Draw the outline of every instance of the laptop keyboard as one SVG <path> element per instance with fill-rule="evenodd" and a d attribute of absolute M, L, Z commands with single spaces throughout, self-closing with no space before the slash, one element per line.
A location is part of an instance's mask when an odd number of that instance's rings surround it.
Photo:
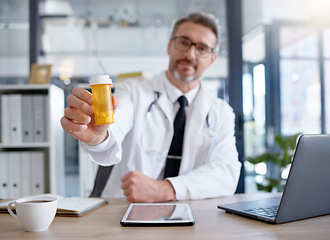
<path fill-rule="evenodd" d="M 255 208 L 246 210 L 244 211 L 250 213 L 267 217 L 274 218 L 275 218 L 278 210 L 278 206 L 269 206 L 271 207 L 267 207 Z"/>

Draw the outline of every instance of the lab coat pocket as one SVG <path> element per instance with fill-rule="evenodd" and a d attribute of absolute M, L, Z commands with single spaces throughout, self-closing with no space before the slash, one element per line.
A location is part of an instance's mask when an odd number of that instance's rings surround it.
<path fill-rule="evenodd" d="M 199 166 L 203 164 L 208 161 L 210 153 L 211 154 L 216 141 L 216 140 L 213 134 L 212 135 L 212 131 L 210 135 L 210 129 L 209 127 L 204 127 L 201 131 L 200 133 L 200 137 L 198 139 L 198 144 L 197 149 L 200 149 L 196 153 L 197 166 Z"/>
<path fill-rule="evenodd" d="M 173 134 L 173 130 L 170 126 L 169 122 L 162 111 L 158 109 L 158 111 L 153 111 L 148 113 L 142 131 L 141 140 L 141 144 L 144 150 L 149 154 L 156 155 L 163 154 L 167 154 L 170 146 L 171 140 Z"/>

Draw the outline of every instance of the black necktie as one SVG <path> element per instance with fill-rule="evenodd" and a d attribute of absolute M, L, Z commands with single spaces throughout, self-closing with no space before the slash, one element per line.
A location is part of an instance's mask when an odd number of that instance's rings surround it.
<path fill-rule="evenodd" d="M 186 120 L 185 111 L 185 107 L 188 103 L 188 102 L 185 96 L 180 96 L 177 101 L 180 103 L 180 107 L 175 118 L 174 123 L 174 133 L 171 145 L 168 154 L 165 167 L 164 178 L 178 176 L 181 161 L 182 149 L 183 139 L 185 124 L 185 118 Z"/>

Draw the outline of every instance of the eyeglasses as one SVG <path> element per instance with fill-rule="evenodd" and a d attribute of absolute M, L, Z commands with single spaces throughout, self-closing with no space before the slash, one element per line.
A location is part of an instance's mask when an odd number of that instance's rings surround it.
<path fill-rule="evenodd" d="M 183 52 L 187 52 L 193 44 L 195 47 L 196 56 L 204 58 L 208 57 L 211 53 L 214 53 L 214 49 L 209 47 L 206 45 L 202 43 L 193 43 L 189 38 L 182 36 L 176 36 L 170 39 L 174 41 L 174 45 L 177 50 Z"/>

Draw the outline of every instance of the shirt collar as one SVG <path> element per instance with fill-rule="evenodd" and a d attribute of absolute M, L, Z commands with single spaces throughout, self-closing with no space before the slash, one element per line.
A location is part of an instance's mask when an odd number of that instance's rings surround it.
<path fill-rule="evenodd" d="M 184 95 L 187 99 L 188 101 L 188 105 L 190 105 L 193 101 L 197 94 L 199 89 L 200 89 L 200 84 L 199 84 L 194 88 L 186 93 L 183 94 L 180 90 L 176 87 L 166 78 L 165 85 L 165 90 L 171 102 L 174 104 L 180 96 Z"/>

